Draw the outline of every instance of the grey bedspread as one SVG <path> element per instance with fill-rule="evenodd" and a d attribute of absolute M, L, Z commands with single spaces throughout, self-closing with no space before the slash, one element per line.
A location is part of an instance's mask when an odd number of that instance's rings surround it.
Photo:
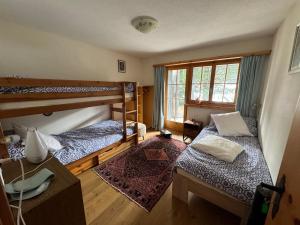
<path fill-rule="evenodd" d="M 213 187 L 217 188 L 242 201 L 250 204 L 252 202 L 256 188 L 261 182 L 272 184 L 272 180 L 257 137 L 223 137 L 237 143 L 243 146 L 244 150 L 235 160 L 232 164 L 224 161 L 219 160 L 213 156 L 207 154 L 194 149 L 189 145 L 185 151 L 177 158 L 176 167 L 181 169 Z M 207 127 L 202 130 L 202 131 L 196 138 L 193 143 L 202 138 L 208 135 L 215 135 L 219 136 L 217 130 Z"/>
<path fill-rule="evenodd" d="M 120 90 L 120 88 L 116 87 L 0 87 L 0 94 L 18 94 L 39 93 L 84 93 L 102 91 L 107 91 Z M 128 83 L 126 86 L 126 91 L 129 92 L 133 92 L 134 88 L 133 83 Z"/>
<path fill-rule="evenodd" d="M 61 134 L 57 135 L 52 135 L 65 147 L 62 149 L 51 153 L 61 162 L 61 163 L 65 165 L 75 161 L 96 151 L 103 148 L 115 143 L 119 141 L 123 138 L 122 132 L 123 128 L 122 121 L 106 120 L 107 121 L 102 121 L 87 127 L 71 131 L 65 132 Z M 8 149 L 11 158 L 20 158 L 24 157 L 24 147 L 19 144 L 9 145 Z M 129 135 L 133 134 L 133 129 L 129 127 L 127 130 L 127 134 Z"/>

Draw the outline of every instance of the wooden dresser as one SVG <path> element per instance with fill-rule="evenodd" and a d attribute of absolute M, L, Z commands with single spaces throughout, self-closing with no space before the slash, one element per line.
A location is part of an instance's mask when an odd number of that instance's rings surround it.
<path fill-rule="evenodd" d="M 86 225 L 80 180 L 68 171 L 57 159 L 53 157 L 39 169 L 43 168 L 47 168 L 55 174 L 55 177 L 46 191 L 40 195 L 29 200 L 23 200 L 22 207 L 23 217 L 27 225 Z M 3 175 L 6 183 L 20 175 L 20 166 L 19 162 L 10 162 L 3 165 Z M 37 165 L 32 164 L 24 159 L 23 161 L 25 172 L 35 168 Z M 18 210 L 12 209 L 15 219 Z M 18 202 L 12 202 L 11 204 L 17 205 Z M 25 178 L 33 175 L 32 173 L 25 177 Z"/>

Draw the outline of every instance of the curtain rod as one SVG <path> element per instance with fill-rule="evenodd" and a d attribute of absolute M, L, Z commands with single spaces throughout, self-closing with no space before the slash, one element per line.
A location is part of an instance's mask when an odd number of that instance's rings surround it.
<path fill-rule="evenodd" d="M 248 56 L 256 56 L 265 55 L 269 55 L 271 54 L 271 50 L 267 50 L 265 51 L 253 52 L 238 54 L 230 55 L 226 55 L 213 57 L 198 59 L 181 61 L 164 63 L 158 64 L 154 64 L 153 67 L 165 66 L 165 67 L 177 65 L 183 65 L 188 64 L 205 62 L 210 61 L 224 60 L 229 59 L 240 58 Z"/>

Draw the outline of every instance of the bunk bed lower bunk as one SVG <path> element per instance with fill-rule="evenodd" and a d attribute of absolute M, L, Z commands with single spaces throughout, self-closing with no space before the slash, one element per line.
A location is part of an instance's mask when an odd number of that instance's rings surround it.
<path fill-rule="evenodd" d="M 231 137 L 223 137 L 239 144 L 243 147 L 244 151 L 231 163 L 220 160 L 211 155 L 205 153 L 194 149 L 191 145 L 203 138 L 210 135 L 220 136 L 214 125 L 203 129 L 196 138 L 179 157 L 176 162 L 174 173 L 173 188 L 173 196 L 188 204 L 188 192 L 191 192 L 212 203 L 242 218 L 240 223 L 244 225 L 247 220 L 251 204 L 253 200 L 256 187 L 262 182 L 272 184 L 272 180 L 259 143 L 258 138 L 254 136 Z"/>
<path fill-rule="evenodd" d="M 89 126 L 82 128 L 61 133 L 57 135 L 52 135 L 55 139 L 59 141 L 63 148 L 56 150 L 50 150 L 49 152 L 62 163 L 62 164 L 71 169 L 72 167 L 72 172 L 76 174 L 80 172 L 82 168 L 80 167 L 74 167 L 74 163 L 78 162 L 78 161 L 91 156 L 91 154 L 97 153 L 99 159 L 94 163 L 96 164 L 100 163 L 105 160 L 108 154 L 118 154 L 119 152 L 114 151 L 112 152 L 110 148 L 112 146 L 121 144 L 123 137 L 123 126 L 122 121 L 104 120 Z M 25 147 L 22 143 L 22 141 L 18 141 L 20 142 L 9 144 L 8 147 L 8 151 L 10 158 L 16 159 L 25 157 L 24 151 Z M 132 135 L 134 131 L 133 127 L 127 127 L 127 135 Z M 101 155 L 99 152 L 100 149 Z"/>
<path fill-rule="evenodd" d="M 72 131 L 65 132 L 59 135 L 54 135 L 57 140 L 63 145 L 62 149 L 51 153 L 74 174 L 78 174 L 125 150 L 138 143 L 138 135 L 137 110 L 126 111 L 126 104 L 132 100 L 137 107 L 137 85 L 133 82 L 112 82 L 90 81 L 68 80 L 35 79 L 27 78 L 0 78 L 0 120 L 10 118 L 29 115 L 49 113 L 60 111 L 90 107 L 104 105 L 109 105 L 110 112 L 112 119 L 114 112 L 122 113 L 121 121 L 110 120 L 102 121 L 87 127 Z M 22 151 L 24 147 L 20 144 L 7 146 L 4 144 L 0 144 L 0 157 L 4 158 L 9 157 L 23 157 Z M 126 120 L 128 112 L 133 114 L 136 120 L 130 122 Z M 0 122 L 0 139 L 4 137 L 3 131 Z"/>

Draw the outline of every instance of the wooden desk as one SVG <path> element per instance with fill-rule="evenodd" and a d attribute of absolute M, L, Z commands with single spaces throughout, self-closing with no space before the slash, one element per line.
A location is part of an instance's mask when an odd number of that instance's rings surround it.
<path fill-rule="evenodd" d="M 40 168 L 47 168 L 56 174 L 54 178 L 46 191 L 40 195 L 32 199 L 23 201 L 22 206 L 23 217 L 27 225 L 86 225 L 82 196 L 80 180 L 68 171 L 54 156 L 53 158 Z M 6 183 L 9 182 L 16 177 L 20 175 L 20 162 L 11 162 L 2 166 L 3 170 L 3 175 Z M 37 165 L 32 164 L 24 159 L 23 161 L 25 172 L 35 168 Z M 17 210 L 13 209 L 13 212 L 15 219 L 17 214 Z M 34 175 L 32 174 L 28 174 L 25 178 Z M 13 202 L 14 205 L 17 205 L 17 202 Z"/>

